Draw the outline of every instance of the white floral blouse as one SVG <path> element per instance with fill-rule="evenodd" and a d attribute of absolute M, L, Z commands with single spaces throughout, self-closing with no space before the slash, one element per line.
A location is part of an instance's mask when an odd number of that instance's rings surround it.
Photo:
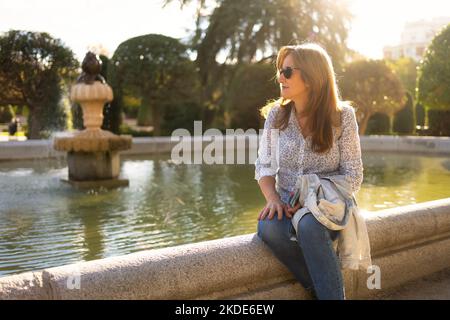
<path fill-rule="evenodd" d="M 311 135 L 304 139 L 294 113 L 294 108 L 292 108 L 288 126 L 283 130 L 273 130 L 276 114 L 280 110 L 280 105 L 275 105 L 270 111 L 265 122 L 263 134 L 260 141 L 257 159 L 255 163 L 255 179 L 259 181 L 264 176 L 272 176 L 276 178 L 276 189 L 284 203 L 288 203 L 289 194 L 294 188 L 298 176 L 305 174 L 316 174 L 320 177 L 328 175 L 342 174 L 350 184 L 354 194 L 359 191 L 363 178 L 363 168 L 357 122 L 354 109 L 350 106 L 344 104 L 341 116 L 341 130 L 333 126 L 333 148 L 322 154 L 311 151 Z"/>

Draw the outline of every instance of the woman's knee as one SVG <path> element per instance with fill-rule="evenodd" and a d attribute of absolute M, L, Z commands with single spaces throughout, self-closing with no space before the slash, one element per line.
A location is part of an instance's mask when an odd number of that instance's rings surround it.
<path fill-rule="evenodd" d="M 298 223 L 297 229 L 299 230 L 299 233 L 306 237 L 316 237 L 326 233 L 326 227 L 324 226 L 318 221 L 317 220 L 312 213 L 308 213 L 303 216 Z"/>
<path fill-rule="evenodd" d="M 281 238 L 283 236 L 283 232 L 285 224 L 284 217 L 282 221 L 275 217 L 271 219 L 267 218 L 258 221 L 257 234 L 263 241 L 268 242 L 274 241 Z"/>

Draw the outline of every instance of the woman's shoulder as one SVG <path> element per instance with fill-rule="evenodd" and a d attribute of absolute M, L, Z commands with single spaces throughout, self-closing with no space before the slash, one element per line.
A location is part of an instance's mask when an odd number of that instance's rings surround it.
<path fill-rule="evenodd" d="M 355 111 L 354 107 L 350 104 L 346 102 L 341 102 L 339 106 L 340 106 L 338 114 L 339 116 L 335 119 L 333 121 L 336 132 L 336 133 L 339 140 L 341 138 L 345 128 L 354 127 L 356 123 L 356 118 Z"/>
<path fill-rule="evenodd" d="M 276 118 L 279 111 L 281 107 L 281 103 L 278 101 L 272 101 L 262 108 L 262 114 L 266 120 L 267 121 L 272 121 Z"/>
<path fill-rule="evenodd" d="M 270 109 L 268 117 L 269 116 L 270 116 L 274 118 L 276 117 L 279 112 L 281 108 L 281 105 L 279 103 L 275 103 L 271 109 Z"/>
<path fill-rule="evenodd" d="M 341 102 L 340 106 L 341 113 L 340 111 L 341 117 L 341 124 L 344 125 L 345 125 L 352 122 L 356 119 L 355 110 L 353 106 L 349 103 L 345 102 Z"/>

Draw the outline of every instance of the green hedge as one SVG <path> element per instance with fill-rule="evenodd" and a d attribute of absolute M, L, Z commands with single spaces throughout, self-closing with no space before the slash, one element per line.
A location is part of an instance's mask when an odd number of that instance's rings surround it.
<path fill-rule="evenodd" d="M 369 120 L 367 125 L 366 134 L 370 135 L 371 134 L 391 134 L 390 125 L 390 120 L 389 116 L 383 113 L 375 113 Z"/>
<path fill-rule="evenodd" d="M 450 136 L 450 111 L 440 110 L 428 110 L 427 114 L 428 116 L 428 124 L 429 128 L 427 132 L 431 135 L 436 136 Z"/>
<path fill-rule="evenodd" d="M 400 134 L 413 134 L 415 130 L 415 121 L 413 104 L 413 100 L 411 95 L 408 91 L 406 95 L 407 96 L 407 100 L 403 108 L 397 112 L 394 116 L 393 125 L 393 131 Z"/>
<path fill-rule="evenodd" d="M 422 104 L 421 103 L 417 103 L 416 106 L 416 124 L 422 127 L 425 123 L 425 110 Z"/>

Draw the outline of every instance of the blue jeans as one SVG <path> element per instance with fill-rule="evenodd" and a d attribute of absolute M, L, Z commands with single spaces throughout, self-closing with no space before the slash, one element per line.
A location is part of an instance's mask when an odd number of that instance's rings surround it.
<path fill-rule="evenodd" d="M 313 294 L 319 300 L 345 300 L 343 280 L 339 261 L 335 251 L 332 245 L 332 241 L 337 238 L 338 232 L 331 230 L 322 225 L 311 213 L 306 213 L 298 223 L 298 232 L 296 235 L 291 220 L 284 215 L 282 220 L 279 221 L 276 213 L 271 221 L 267 216 L 264 220 L 259 220 L 257 234 L 262 240 L 271 250 L 278 259 L 290 270 L 303 287 Z M 290 240 L 292 234 L 296 236 L 297 242 Z"/>

